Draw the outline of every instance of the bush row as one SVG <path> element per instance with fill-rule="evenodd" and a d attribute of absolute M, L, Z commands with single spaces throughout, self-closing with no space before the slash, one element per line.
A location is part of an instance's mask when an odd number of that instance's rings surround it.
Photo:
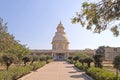
<path fill-rule="evenodd" d="M 73 60 L 67 59 L 67 62 L 71 64 L 73 64 Z"/>
<path fill-rule="evenodd" d="M 79 62 L 78 62 L 74 64 L 75 66 L 76 67 L 81 70 L 82 70 L 86 71 L 88 68 L 86 64 L 84 64 L 84 66 Z"/>
<path fill-rule="evenodd" d="M 96 80 L 117 80 L 116 78 L 116 74 L 107 70 L 93 67 L 91 68 L 89 68 L 86 73 L 92 77 Z M 119 80 L 120 80 L 120 76 L 118 79 Z"/>
<path fill-rule="evenodd" d="M 110 71 L 104 69 L 98 68 L 93 67 L 89 68 L 85 65 L 83 67 L 81 63 L 77 62 L 78 63 L 74 64 L 78 69 L 83 70 L 90 76 L 94 79 L 97 80 L 117 80 L 116 78 L 116 74 Z M 120 75 L 119 78 L 118 80 L 119 80 L 120 80 Z"/>
<path fill-rule="evenodd" d="M 16 80 L 26 74 L 30 73 L 30 71 L 35 70 L 45 65 L 47 63 L 45 62 L 36 62 L 32 65 L 23 66 L 13 67 L 8 70 L 0 71 L 0 80 Z"/>

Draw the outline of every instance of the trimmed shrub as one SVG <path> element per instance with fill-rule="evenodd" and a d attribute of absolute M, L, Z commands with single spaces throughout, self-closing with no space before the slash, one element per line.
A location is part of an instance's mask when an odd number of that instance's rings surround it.
<path fill-rule="evenodd" d="M 45 62 L 36 62 L 32 65 L 22 66 L 17 67 L 13 67 L 8 70 L 0 71 L 0 80 L 16 80 L 26 74 L 30 73 L 30 71 L 35 70 L 36 70 L 41 67 L 45 65 L 47 63 Z"/>
<path fill-rule="evenodd" d="M 71 64 L 73 64 L 73 60 L 67 59 L 67 62 Z"/>
<path fill-rule="evenodd" d="M 86 73 L 92 77 L 96 80 L 117 80 L 116 78 L 116 77 L 115 73 L 109 71 L 104 69 L 97 68 L 91 67 L 93 68 L 89 68 Z M 117 79 L 120 80 L 120 76 L 119 79 Z"/>
<path fill-rule="evenodd" d="M 75 66 L 76 67 L 81 70 L 82 70 L 86 71 L 88 68 L 86 64 L 83 65 L 79 62 L 78 62 L 74 64 Z"/>

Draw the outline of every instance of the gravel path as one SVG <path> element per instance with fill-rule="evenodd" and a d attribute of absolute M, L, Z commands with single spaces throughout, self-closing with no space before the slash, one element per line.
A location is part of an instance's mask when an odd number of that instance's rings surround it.
<path fill-rule="evenodd" d="M 86 74 L 83 73 L 85 72 L 77 71 L 76 70 L 72 64 L 68 64 L 67 62 L 63 61 L 58 61 L 50 63 L 39 69 L 38 70 L 31 73 L 25 76 L 18 80 L 90 80 L 92 79 L 88 78 Z"/>

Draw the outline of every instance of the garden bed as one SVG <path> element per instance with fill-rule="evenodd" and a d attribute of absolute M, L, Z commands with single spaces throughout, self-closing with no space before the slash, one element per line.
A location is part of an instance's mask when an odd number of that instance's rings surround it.
<path fill-rule="evenodd" d="M 7 70 L 0 71 L 0 80 L 16 80 L 21 77 L 29 73 L 34 70 L 36 70 L 41 67 L 45 65 L 47 63 L 45 62 L 35 62 L 35 63 L 31 65 L 22 66 L 14 67 L 16 66 L 9 68 L 11 69 Z"/>

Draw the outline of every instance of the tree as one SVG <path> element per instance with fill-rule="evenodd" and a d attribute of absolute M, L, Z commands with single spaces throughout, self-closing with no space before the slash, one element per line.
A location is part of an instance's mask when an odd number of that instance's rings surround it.
<path fill-rule="evenodd" d="M 102 68 L 103 57 L 104 56 L 100 55 L 97 54 L 93 56 L 94 60 L 95 66 L 96 67 Z"/>
<path fill-rule="evenodd" d="M 19 62 L 23 60 L 22 59 L 24 56 L 29 54 L 30 52 L 28 48 L 26 48 L 26 45 L 24 45 L 20 44 L 18 40 L 15 40 L 15 37 L 7 31 L 7 23 L 3 23 L 3 19 L 0 18 L 0 54 L 3 53 L 4 54 L 8 54 L 16 56 L 15 60 L 13 61 L 17 61 L 14 63 L 18 63 L 16 64 L 21 63 Z"/>
<path fill-rule="evenodd" d="M 101 55 L 104 60 L 105 52 L 105 46 L 101 46 L 96 50 L 96 54 L 94 55 Z"/>
<path fill-rule="evenodd" d="M 88 30 L 92 30 L 96 33 L 100 33 L 108 28 L 109 29 L 112 31 L 115 36 L 118 36 L 119 34 L 119 30 L 120 22 L 119 24 L 120 16 L 120 0 L 102 0 L 97 3 L 84 2 L 82 5 L 82 7 L 81 11 L 76 13 L 76 16 L 72 18 L 72 23 L 79 23 L 83 26 L 86 26 L 87 31 Z"/>
<path fill-rule="evenodd" d="M 3 19 L 0 18 L 0 46 L 1 44 L 0 48 L 0 52 L 3 53 L 11 53 L 9 52 L 14 45 L 15 41 L 16 42 L 14 38 L 16 38 L 14 36 L 9 34 L 7 31 L 7 23 L 3 23 Z"/>
<path fill-rule="evenodd" d="M 3 23 L 3 19 L 1 17 L 0 20 L 0 32 L 7 32 L 7 23 Z"/>
<path fill-rule="evenodd" d="M 52 57 L 51 55 L 46 55 L 46 63 L 49 63 L 49 60 L 53 58 Z"/>
<path fill-rule="evenodd" d="M 104 47 L 105 48 L 104 46 L 100 46 L 96 51 L 96 54 L 104 55 L 105 51 Z"/>
<path fill-rule="evenodd" d="M 76 53 L 74 57 L 73 56 L 73 61 L 74 59 L 75 63 L 79 60 L 80 63 L 81 61 L 82 65 L 85 65 L 83 63 L 83 59 L 88 57 L 88 55 L 84 53 Z"/>
<path fill-rule="evenodd" d="M 13 56 L 9 55 L 3 55 L 2 57 L 3 61 L 7 68 L 6 67 L 7 71 L 9 67 L 13 62 L 14 60 Z"/>
<path fill-rule="evenodd" d="M 78 56 L 80 58 L 85 58 L 89 56 L 85 53 L 76 53 L 75 56 Z"/>
<path fill-rule="evenodd" d="M 72 60 L 72 56 L 69 56 L 68 59 L 71 60 Z"/>
<path fill-rule="evenodd" d="M 67 59 L 68 62 L 72 64 L 73 62 L 73 57 L 71 56 L 70 55 Z"/>
<path fill-rule="evenodd" d="M 84 62 L 87 63 L 88 67 L 91 67 L 91 63 L 93 62 L 93 59 L 89 57 L 87 58 L 86 59 L 85 57 Z"/>
<path fill-rule="evenodd" d="M 75 62 L 76 63 L 79 59 L 79 57 L 78 56 L 74 56 L 73 59 Z"/>
<path fill-rule="evenodd" d="M 79 61 L 82 65 L 83 67 L 84 65 L 84 58 L 80 58 Z"/>
<path fill-rule="evenodd" d="M 40 58 L 36 55 L 30 55 L 30 59 L 31 63 L 30 62 L 31 65 Z"/>
<path fill-rule="evenodd" d="M 40 57 L 40 61 L 46 61 L 46 56 L 45 55 L 41 55 Z"/>
<path fill-rule="evenodd" d="M 23 45 L 17 42 L 16 42 L 14 46 L 15 47 L 11 49 L 11 53 L 15 55 L 16 55 L 17 59 L 17 63 L 21 63 L 23 58 L 24 56 L 25 58 L 25 56 L 30 54 L 30 51 L 27 47 L 26 49 L 26 45 Z"/>
<path fill-rule="evenodd" d="M 25 67 L 27 63 L 30 62 L 30 58 L 28 56 L 24 56 L 26 57 L 22 57 L 24 58 L 22 59 L 24 63 L 24 65 Z"/>
<path fill-rule="evenodd" d="M 116 67 L 116 77 L 118 80 L 118 75 L 120 68 L 120 55 L 119 55 L 115 57 L 113 61 L 113 65 L 115 69 Z"/>

